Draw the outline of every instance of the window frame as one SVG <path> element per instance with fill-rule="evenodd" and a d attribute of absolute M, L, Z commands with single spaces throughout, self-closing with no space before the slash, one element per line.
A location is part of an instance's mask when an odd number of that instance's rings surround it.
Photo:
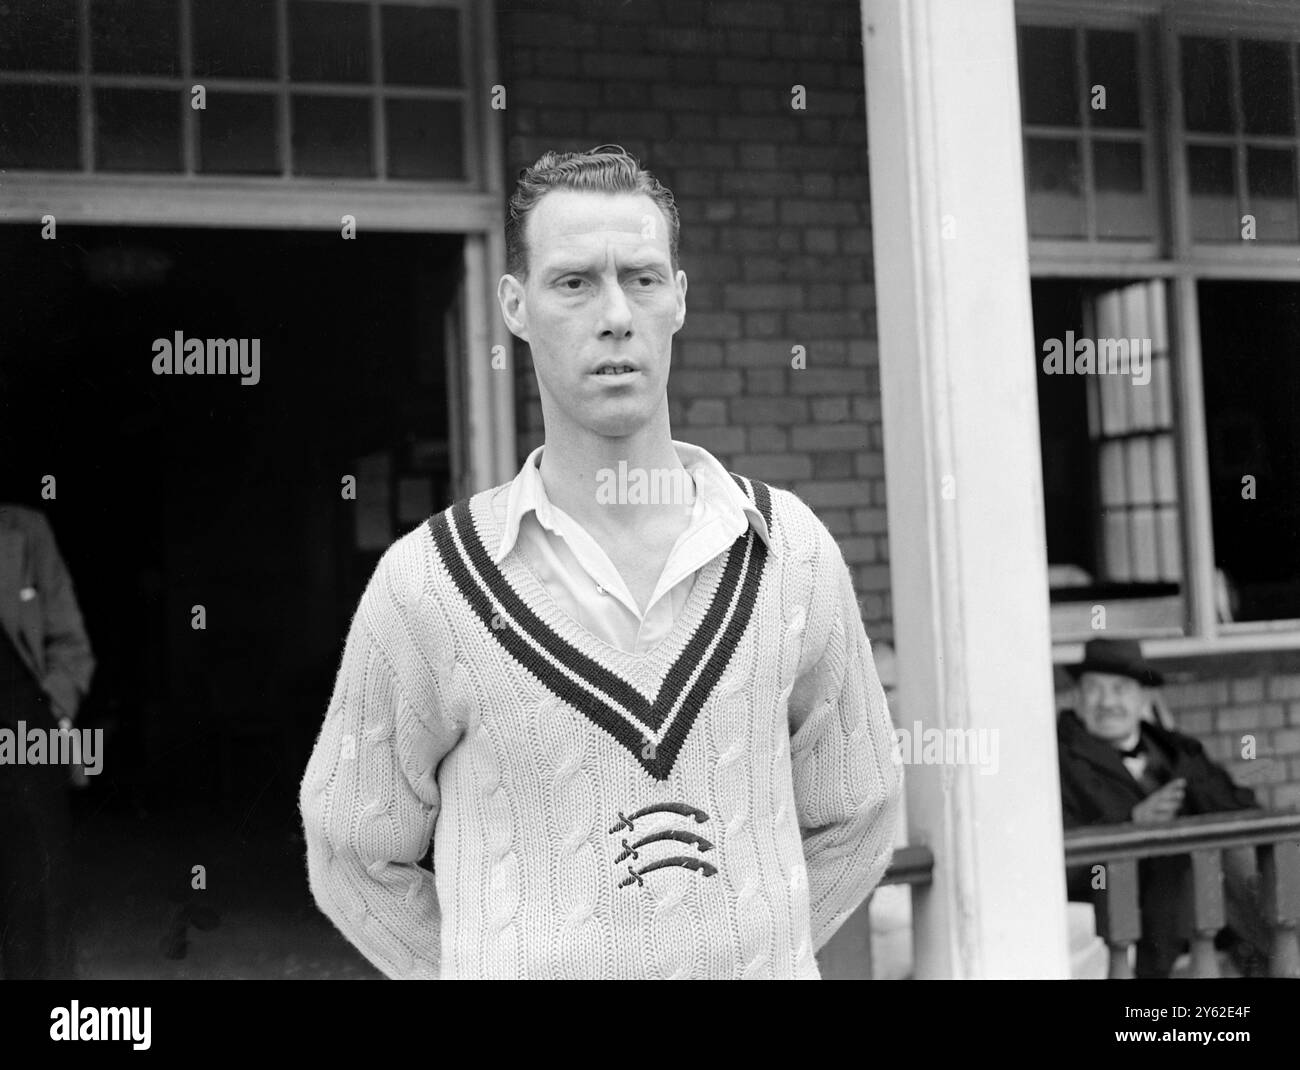
<path fill-rule="evenodd" d="M 1158 198 L 1158 181 L 1163 172 L 1162 146 L 1160 136 L 1161 116 L 1157 110 L 1159 96 L 1139 69 L 1140 114 L 1143 126 L 1140 135 L 1130 130 L 1098 127 L 1090 123 L 1072 127 L 1021 124 L 1022 138 L 1033 136 L 1055 140 L 1073 138 L 1079 141 L 1085 229 L 1090 236 L 1095 229 L 1095 176 L 1092 164 L 1094 144 L 1098 140 L 1140 144 L 1146 151 L 1146 160 L 1149 168 L 1152 210 L 1157 217 L 1152 239 L 1100 240 L 1092 237 L 1078 238 L 1030 239 L 1031 254 L 1047 252 L 1069 258 L 1077 257 L 1081 247 L 1097 250 L 1104 260 L 1118 259 L 1146 262 L 1158 257 L 1168 229 L 1168 221 Z M 1023 18 L 1017 7 L 1017 30 L 1024 25 L 1076 30 L 1135 30 L 1138 35 L 1138 59 L 1140 64 L 1149 60 L 1152 46 L 1142 20 L 1109 10 L 1104 17 L 1082 21 L 1070 12 L 1051 9 L 1050 16 Z M 1086 71 L 1086 36 L 1077 32 L 1074 37 L 1076 88 L 1081 104 L 1089 99 Z"/>
<path fill-rule="evenodd" d="M 79 70 L 67 73 L 0 71 L 0 85 L 61 85 L 76 88 L 79 94 L 79 165 L 77 169 L 9 171 L 7 182 L 37 181 L 79 175 L 158 180 L 170 178 L 187 185 L 219 187 L 229 183 L 251 189 L 314 181 L 326 188 L 354 184 L 386 190 L 418 192 L 426 198 L 431 190 L 468 193 L 485 190 L 489 177 L 482 164 L 491 123 L 485 86 L 476 85 L 475 72 L 482 70 L 479 44 L 491 11 L 477 0 L 319 0 L 315 2 L 365 5 L 369 22 L 371 81 L 352 83 L 293 80 L 290 76 L 289 0 L 272 0 L 277 33 L 276 74 L 269 78 L 195 76 L 193 72 L 193 0 L 177 0 L 179 69 L 176 75 L 102 73 L 92 70 L 90 21 L 92 0 L 76 0 L 79 26 Z M 93 167 L 97 144 L 96 89 L 175 91 L 182 116 L 180 127 L 181 170 L 177 171 L 105 171 Z M 279 175 L 214 174 L 199 170 L 199 111 L 179 104 L 199 84 L 226 92 L 268 96 L 275 102 Z M 291 170 L 292 106 L 295 95 L 368 100 L 370 104 L 372 177 L 302 177 Z M 384 84 L 381 6 L 452 9 L 460 12 L 459 58 L 464 80 L 460 87 Z M 466 175 L 461 179 L 395 179 L 388 176 L 386 99 L 448 100 L 461 103 L 461 145 Z"/>
<path fill-rule="evenodd" d="M 89 33 L 80 33 L 80 71 L 64 76 L 3 74 L 0 82 L 73 82 L 81 89 L 81 171 L 9 171 L 0 182 L 0 222 L 37 226 L 49 215 L 59 224 L 211 227 L 238 229 L 340 230 L 345 214 L 355 217 L 359 241 L 367 230 L 461 234 L 465 240 L 460 308 L 460 358 L 450 390 L 454 486 L 458 497 L 508 481 L 517 471 L 513 359 L 504 373 L 493 368 L 491 354 L 498 345 L 511 354 L 511 337 L 495 310 L 496 281 L 505 273 L 503 132 L 501 113 L 488 105 L 498 72 L 494 5 L 476 0 L 372 0 L 372 49 L 380 45 L 373 31 L 380 2 L 461 9 L 464 120 L 476 135 L 465 143 L 466 171 L 475 181 L 309 178 L 288 171 L 273 177 L 215 176 L 194 172 L 196 137 L 186 132 L 181 140 L 185 173 L 91 171 L 87 109 L 93 122 Z M 181 0 L 181 77 L 157 79 L 150 76 L 95 76 L 94 84 L 189 87 L 191 0 Z M 280 152 L 289 152 L 287 0 L 275 0 L 280 33 Z M 377 82 L 368 87 L 379 109 L 391 90 Z M 82 26 L 89 26 L 90 0 L 77 0 Z M 382 136 L 375 136 L 371 151 L 383 151 Z M 184 127 L 197 130 L 189 115 Z"/>
<path fill-rule="evenodd" d="M 1171 351 L 1174 356 L 1174 401 L 1184 556 L 1184 620 L 1181 636 L 1155 630 L 1133 630 L 1153 656 L 1175 656 L 1257 650 L 1300 649 L 1300 619 L 1220 623 L 1216 614 L 1214 549 L 1200 340 L 1198 282 L 1217 279 L 1300 282 L 1300 242 L 1235 245 L 1196 242 L 1192 240 L 1181 87 L 1181 35 L 1206 35 L 1288 41 L 1294 58 L 1300 39 L 1300 12 L 1269 0 L 1247 11 L 1228 0 L 1128 0 L 1122 6 L 1100 0 L 1016 0 L 1016 24 L 1093 29 L 1129 29 L 1139 33 L 1139 57 L 1158 66 L 1154 72 L 1139 72 L 1139 85 L 1159 87 L 1142 112 L 1157 124 L 1151 132 L 1157 154 L 1153 159 L 1154 209 L 1162 214 L 1163 235 L 1154 243 L 1128 243 L 1087 240 L 1028 240 L 1031 278 L 1163 278 L 1168 285 Z M 1083 636 L 1072 632 L 1052 639 L 1054 663 L 1072 663 L 1082 655 Z"/>

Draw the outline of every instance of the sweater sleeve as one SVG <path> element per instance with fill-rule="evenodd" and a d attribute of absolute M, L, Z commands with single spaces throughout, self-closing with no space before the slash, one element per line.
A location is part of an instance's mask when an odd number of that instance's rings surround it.
<path fill-rule="evenodd" d="M 440 915 L 433 876 L 418 864 L 429 849 L 439 810 L 437 766 L 459 735 L 444 716 L 426 642 L 431 629 L 415 626 L 423 579 L 414 543 L 398 544 L 382 559 L 370 581 L 352 621 L 326 716 L 300 785 L 299 802 L 306 843 L 309 884 L 317 905 L 364 957 L 390 978 L 437 979 L 440 960 Z"/>
<path fill-rule="evenodd" d="M 895 761 L 893 728 L 856 600 L 851 574 L 833 538 L 823 528 L 818 570 L 828 588 L 833 609 L 828 638 L 819 659 L 797 679 L 790 698 L 791 750 L 794 789 L 807 869 L 813 948 L 819 950 L 875 888 L 891 860 L 902 795 L 902 766 Z"/>

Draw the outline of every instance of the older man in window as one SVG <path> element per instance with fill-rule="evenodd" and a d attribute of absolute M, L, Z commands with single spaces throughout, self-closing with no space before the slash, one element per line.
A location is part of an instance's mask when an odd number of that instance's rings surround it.
<path fill-rule="evenodd" d="M 1247 809 L 1257 805 L 1253 791 L 1235 784 L 1227 773 L 1207 756 L 1198 740 L 1146 719 L 1154 688 L 1163 683 L 1161 675 L 1144 660 L 1139 643 L 1129 640 L 1094 639 L 1086 645 L 1084 661 L 1069 670 L 1078 682 L 1078 712 L 1064 709 L 1058 718 L 1058 742 L 1064 827 L 1128 823 L 1160 826 L 1178 817 Z M 1138 942 L 1135 973 L 1141 977 L 1167 977 L 1190 935 L 1187 886 L 1191 868 L 1186 857 L 1145 858 L 1138 866 L 1143 938 Z M 1258 904 L 1257 878 L 1232 857 L 1224 874 L 1229 941 L 1242 972 L 1261 972 L 1266 961 L 1267 933 Z M 1069 874 L 1070 899 L 1087 900 L 1093 896 L 1089 867 L 1079 867 Z"/>

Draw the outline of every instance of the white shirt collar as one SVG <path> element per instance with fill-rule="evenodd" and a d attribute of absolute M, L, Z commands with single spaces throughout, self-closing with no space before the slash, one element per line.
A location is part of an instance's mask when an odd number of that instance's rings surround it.
<path fill-rule="evenodd" d="M 704 448 L 672 439 L 672 443 L 683 466 L 690 471 L 699 495 L 725 519 L 732 520 L 740 531 L 746 521 L 770 549 L 770 533 L 761 513 L 749 500 L 722 464 Z M 549 529 L 553 527 L 552 508 L 537 466 L 544 448 L 543 444 L 532 451 L 509 487 L 501 541 L 492 560 L 499 565 L 516 545 L 521 519 L 530 511 L 535 511 L 540 522 Z"/>

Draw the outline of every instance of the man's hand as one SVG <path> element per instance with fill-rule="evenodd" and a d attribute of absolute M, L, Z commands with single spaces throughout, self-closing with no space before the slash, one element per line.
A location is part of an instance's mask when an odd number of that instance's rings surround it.
<path fill-rule="evenodd" d="M 1184 799 L 1186 782 L 1184 778 L 1177 778 L 1158 789 L 1133 808 L 1131 815 L 1133 822 L 1139 824 L 1155 824 L 1167 822 L 1176 817 Z"/>

